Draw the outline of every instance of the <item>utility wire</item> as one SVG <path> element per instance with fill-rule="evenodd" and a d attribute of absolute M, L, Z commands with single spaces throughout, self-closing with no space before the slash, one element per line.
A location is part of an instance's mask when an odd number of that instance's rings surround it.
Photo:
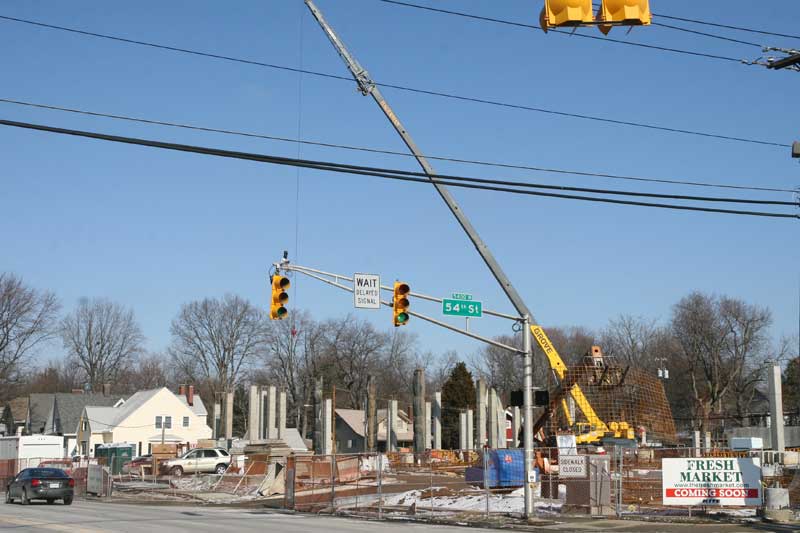
<path fill-rule="evenodd" d="M 577 37 L 586 38 L 651 49 L 718 60 L 737 62 L 742 63 L 742 59 L 682 49 L 659 46 L 612 38 L 587 35 L 564 30 L 549 29 L 546 31 Z M 478 15 L 457 11 L 438 8 L 396 0 L 377 0 L 380 2 L 438 13 L 511 26 L 542 31 L 540 27 L 536 25 Z M 729 38 L 722 36 L 696 31 L 659 23 L 652 23 L 666 28 L 694 33 L 705 36 L 753 46 L 762 47 L 758 44 Z"/>
<path fill-rule="evenodd" d="M 36 103 L 4 98 L 0 98 L 0 102 L 42 109 L 59 111 L 118 120 L 191 130 L 262 139 L 330 148 L 414 158 L 413 154 L 385 149 L 356 146 L 314 141 L 232 130 L 207 127 L 113 114 Z M 432 155 L 427 155 L 423 157 L 434 160 L 492 167 L 581 176 L 675 185 L 679 185 L 765 192 L 796 193 L 795 189 L 717 184 L 696 181 L 676 180 L 630 176 L 542 167 L 456 158 Z"/>
<path fill-rule="evenodd" d="M 692 23 L 697 24 L 752 33 L 787 38 L 800 39 L 800 35 L 796 35 L 786 34 L 755 29 L 737 26 L 722 24 L 694 19 L 653 13 L 656 17 L 660 18 Z"/>
<path fill-rule="evenodd" d="M 683 134 L 736 142 L 785 148 L 791 146 L 784 143 L 747 138 L 662 126 L 656 124 L 628 121 L 524 105 L 430 90 L 395 84 L 375 82 L 379 86 L 419 94 L 513 109 L 625 126 L 641 128 L 678 134 Z M 275 64 L 204 52 L 92 32 L 1 15 L 0 20 L 6 20 L 88 36 L 199 56 L 297 73 L 301 73 L 326 78 L 346 81 L 353 84 L 353 79 L 349 77 Z M 583 37 L 609 40 L 604 38 L 575 34 Z"/>
<path fill-rule="evenodd" d="M 130 137 L 110 135 L 80 130 L 76 130 L 0 119 L 0 125 L 114 142 L 229 158 L 291 166 L 301 166 L 307 168 L 352 174 L 365 175 L 397 180 L 430 184 L 434 180 L 440 184 L 455 187 L 547 197 L 606 203 L 691 211 L 719 213 L 777 218 L 789 218 L 800 219 L 800 215 L 796 214 L 735 210 L 633 201 L 586 196 L 571 195 L 474 184 L 461 181 L 447 181 L 435 177 L 431 179 L 412 177 L 400 171 L 375 172 L 370 170 L 358 170 L 357 166 L 296 159 L 246 152 L 233 151 L 214 148 L 157 141 Z M 460 180 L 471 181 L 471 178 L 459 178 Z"/>

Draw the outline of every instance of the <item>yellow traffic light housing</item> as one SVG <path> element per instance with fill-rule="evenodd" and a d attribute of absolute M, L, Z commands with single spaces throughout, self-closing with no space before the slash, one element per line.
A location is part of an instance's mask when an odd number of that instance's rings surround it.
<path fill-rule="evenodd" d="M 410 292 L 410 288 L 408 284 L 401 282 L 394 282 L 393 307 L 393 322 L 395 327 L 406 325 L 411 317 L 408 311 L 410 304 L 409 300 L 407 296 Z"/>
<path fill-rule="evenodd" d="M 286 277 L 278 275 L 273 275 L 271 279 L 271 298 L 270 319 L 275 320 L 280 320 L 285 318 L 288 312 L 285 306 L 289 299 L 289 295 L 286 291 L 290 286 L 290 280 Z"/>
<path fill-rule="evenodd" d="M 603 0 L 597 14 L 598 21 L 613 23 L 620 25 L 630 26 L 635 25 L 650 25 L 652 20 L 652 15 L 649 5 L 649 0 Z M 613 25 L 608 24 L 598 26 L 600 31 L 607 35 L 610 31 Z"/>
<path fill-rule="evenodd" d="M 543 9 L 540 16 L 540 23 L 542 28 L 545 32 L 550 28 L 565 26 L 576 26 L 587 23 L 593 22 L 592 4 L 592 0 L 545 0 Z"/>

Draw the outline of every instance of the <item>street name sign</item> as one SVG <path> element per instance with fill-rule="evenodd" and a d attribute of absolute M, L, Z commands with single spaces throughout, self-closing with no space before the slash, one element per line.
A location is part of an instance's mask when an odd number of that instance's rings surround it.
<path fill-rule="evenodd" d="M 482 317 L 482 302 L 469 300 L 449 299 L 443 299 L 442 304 L 442 312 L 444 315 L 470 317 Z"/>
<path fill-rule="evenodd" d="M 354 276 L 353 292 L 354 296 L 354 304 L 355 308 L 368 309 L 380 309 L 381 304 L 380 299 L 380 276 L 371 274 L 355 273 Z"/>

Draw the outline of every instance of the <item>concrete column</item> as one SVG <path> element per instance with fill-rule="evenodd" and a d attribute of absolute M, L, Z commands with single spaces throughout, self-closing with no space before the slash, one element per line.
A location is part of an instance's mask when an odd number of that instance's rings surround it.
<path fill-rule="evenodd" d="M 475 446 L 477 449 L 481 449 L 486 441 L 487 425 L 486 416 L 487 412 L 486 405 L 487 399 L 486 384 L 483 379 L 478 379 L 476 387 L 476 411 L 475 415 L 477 419 L 476 424 L 477 431 L 475 441 Z"/>
<path fill-rule="evenodd" d="M 712 446 L 711 432 L 705 432 L 703 444 L 703 448 L 705 452 L 711 450 Z"/>
<path fill-rule="evenodd" d="M 522 420 L 520 408 L 516 406 L 512 408 L 512 434 L 513 434 L 511 447 L 516 448 L 519 446 L 519 442 L 518 438 Z"/>
<path fill-rule="evenodd" d="M 222 417 L 221 402 L 215 401 L 212 412 L 212 438 L 216 440 L 220 438 L 222 431 L 221 422 L 222 424 Z"/>
<path fill-rule="evenodd" d="M 261 431 L 260 418 L 261 408 L 261 398 L 259 386 L 255 385 L 251 385 L 249 391 L 248 418 L 248 433 L 250 441 L 255 441 L 260 439 Z"/>
<path fill-rule="evenodd" d="M 508 448 L 505 410 L 503 407 L 499 394 L 495 394 L 496 401 L 497 419 L 498 443 L 498 448 L 503 449 Z"/>
<path fill-rule="evenodd" d="M 768 380 L 769 384 L 770 413 L 771 423 L 770 429 L 771 443 L 771 450 L 779 452 L 785 452 L 784 421 L 782 399 L 782 379 L 781 370 L 779 365 L 773 365 L 769 372 Z"/>
<path fill-rule="evenodd" d="M 284 439 L 286 435 L 286 419 L 287 415 L 286 410 L 286 392 L 282 390 L 278 393 L 278 411 L 277 416 L 278 420 L 277 431 L 277 439 Z"/>
<path fill-rule="evenodd" d="M 424 452 L 426 447 L 425 434 L 425 381 L 423 368 L 414 370 L 413 393 L 413 424 L 414 446 L 414 452 L 418 454 Z"/>
<path fill-rule="evenodd" d="M 225 395 L 225 439 L 229 440 L 233 438 L 233 414 L 234 392 L 226 392 Z"/>
<path fill-rule="evenodd" d="M 700 431 L 693 431 L 692 438 L 692 446 L 694 450 L 694 457 L 700 457 L 702 454 L 701 446 L 702 446 L 700 434 Z"/>
<path fill-rule="evenodd" d="M 474 448 L 475 437 L 474 437 L 473 414 L 473 410 L 469 409 L 467 411 L 467 435 L 466 450 L 473 450 Z"/>
<path fill-rule="evenodd" d="M 467 450 L 467 440 L 471 438 L 471 435 L 468 434 L 467 425 L 467 411 L 461 411 L 459 415 L 459 450 Z"/>
<path fill-rule="evenodd" d="M 424 421 L 425 425 L 424 430 L 424 440 L 426 449 L 433 449 L 432 444 L 432 402 L 425 402 L 424 417 Z"/>
<path fill-rule="evenodd" d="M 266 420 L 266 432 L 265 439 L 274 439 L 277 437 L 276 422 L 277 390 L 274 385 L 267 386 Z"/>
<path fill-rule="evenodd" d="M 315 383 L 313 400 L 314 410 L 313 445 L 315 454 L 321 455 L 323 452 L 323 404 L 323 378 L 316 378 Z"/>
<path fill-rule="evenodd" d="M 437 450 L 442 449 L 442 405 L 441 392 L 436 392 L 434 395 L 434 400 L 432 408 L 433 438 L 433 449 Z"/>
<path fill-rule="evenodd" d="M 397 432 L 398 410 L 398 405 L 397 400 L 390 400 L 388 405 L 387 416 L 386 450 L 389 452 L 394 452 L 397 448 Z"/>
<path fill-rule="evenodd" d="M 332 399 L 326 399 L 323 401 L 322 418 L 322 455 L 330 455 L 333 453 L 332 430 Z"/>
<path fill-rule="evenodd" d="M 497 407 L 496 392 L 494 388 L 489 388 L 488 393 L 487 409 L 488 411 L 488 437 L 487 439 L 489 448 L 495 449 L 499 447 L 498 442 L 498 432 Z"/>

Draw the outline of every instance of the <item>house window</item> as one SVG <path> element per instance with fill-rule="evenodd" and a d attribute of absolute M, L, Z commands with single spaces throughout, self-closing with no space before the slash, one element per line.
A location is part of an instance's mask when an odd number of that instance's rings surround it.
<path fill-rule="evenodd" d="M 172 427 L 172 417 L 170 416 L 165 416 L 164 419 L 164 427 L 167 429 L 171 429 Z"/>
<path fill-rule="evenodd" d="M 188 416 L 184 416 L 183 419 L 183 427 L 185 428 L 189 427 L 189 418 Z"/>
<path fill-rule="evenodd" d="M 348 440 L 347 443 L 347 448 L 348 450 L 353 448 L 353 442 L 352 440 Z"/>
<path fill-rule="evenodd" d="M 162 427 L 162 416 L 156 416 L 155 419 L 155 428 L 157 429 L 161 429 Z"/>

